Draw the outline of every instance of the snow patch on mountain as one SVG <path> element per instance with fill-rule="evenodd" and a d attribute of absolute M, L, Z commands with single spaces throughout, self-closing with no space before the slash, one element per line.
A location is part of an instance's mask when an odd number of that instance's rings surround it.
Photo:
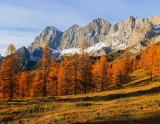
<path fill-rule="evenodd" d="M 99 42 L 101 43 L 98 43 L 85 49 L 84 50 L 85 53 L 92 54 L 92 55 L 97 53 L 98 52 L 102 49 L 104 48 L 104 49 L 108 47 L 107 43 L 103 42 Z M 68 49 L 64 49 L 60 51 L 59 51 L 61 55 L 66 55 L 81 54 L 82 52 L 83 51 L 79 48 L 72 48 Z M 99 54 L 101 54 L 100 52 Z"/>
<path fill-rule="evenodd" d="M 107 46 L 108 45 L 104 42 L 99 42 L 101 43 L 98 43 L 93 46 L 86 48 L 85 51 L 89 53 L 93 51 L 96 51 L 101 49 L 102 48 Z"/>
<path fill-rule="evenodd" d="M 50 49 L 52 50 L 52 54 L 56 54 L 60 52 L 59 50 L 55 49 Z"/>
<path fill-rule="evenodd" d="M 64 49 L 60 51 L 61 55 L 67 55 L 80 54 L 81 53 L 80 50 L 81 52 L 80 48 L 72 48 L 68 49 Z"/>
<path fill-rule="evenodd" d="M 117 23 L 113 25 L 109 21 L 102 19 L 99 18 L 94 20 L 88 24 L 83 27 L 81 27 L 75 24 L 68 29 L 63 32 L 52 26 L 50 26 L 46 27 L 40 35 L 36 37 L 34 42 L 28 48 L 33 57 L 41 57 L 42 51 L 38 49 L 42 47 L 46 41 L 47 42 L 48 42 L 53 54 L 56 56 L 61 55 L 66 55 L 79 54 L 82 52 L 80 48 L 81 39 L 82 41 L 83 39 L 86 43 L 87 47 L 84 51 L 90 54 L 91 55 L 97 55 L 106 54 L 112 51 L 123 50 L 129 47 L 131 51 L 137 52 L 147 47 L 148 42 L 153 41 L 160 41 L 160 16 L 157 16 L 152 18 L 140 19 L 130 16 L 130 17 Z"/>

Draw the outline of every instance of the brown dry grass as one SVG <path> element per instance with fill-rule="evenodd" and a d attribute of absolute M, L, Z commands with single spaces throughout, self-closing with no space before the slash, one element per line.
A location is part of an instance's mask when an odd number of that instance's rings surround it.
<path fill-rule="evenodd" d="M 160 124 L 160 82 L 156 82 L 144 83 L 144 77 L 147 77 L 145 70 L 139 70 L 130 75 L 134 77 L 132 81 L 122 89 L 113 90 L 83 95 L 69 96 L 64 96 L 52 98 L 40 98 L 30 99 L 30 98 L 22 100 L 14 100 L 10 102 L 6 101 L 0 101 L 0 123 L 9 123 L 18 124 L 16 123 L 25 124 L 68 124 L 72 123 L 89 124 L 93 123 L 94 124 Z M 142 83 L 144 85 L 138 85 Z"/>

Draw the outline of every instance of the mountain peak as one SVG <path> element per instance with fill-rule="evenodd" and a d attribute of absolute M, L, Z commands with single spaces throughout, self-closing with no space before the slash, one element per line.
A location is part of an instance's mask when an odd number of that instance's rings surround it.
<path fill-rule="evenodd" d="M 150 18 L 149 17 L 150 22 L 154 24 L 155 25 L 160 25 L 160 16 L 154 16 Z"/>
<path fill-rule="evenodd" d="M 105 23 L 110 24 L 110 22 L 104 19 L 100 18 L 97 18 L 93 20 L 90 24 L 94 23 L 99 24 L 107 24 Z"/>
<path fill-rule="evenodd" d="M 53 31 L 51 32 L 59 31 L 56 27 L 52 26 L 46 26 L 48 27 L 44 28 L 42 32 L 48 32 Z M 60 30 L 60 32 L 61 32 L 61 31 Z"/>
<path fill-rule="evenodd" d="M 74 23 L 71 27 L 76 28 L 80 26 L 76 24 L 75 25 Z"/>
<path fill-rule="evenodd" d="M 54 49 L 58 47 L 60 43 L 60 39 L 63 33 L 64 32 L 59 31 L 56 27 L 52 26 L 48 26 L 41 32 L 43 33 L 41 33 L 36 37 L 34 41 L 29 47 L 29 51 L 32 52 L 36 49 L 42 47 L 44 44 L 44 42 L 48 42 L 50 46 L 50 47 Z"/>
<path fill-rule="evenodd" d="M 20 48 L 16 51 L 28 51 L 28 49 L 24 46 Z"/>
<path fill-rule="evenodd" d="M 95 20 L 94 18 L 92 22 L 97 22 L 108 21 L 102 18 L 95 18 Z"/>
<path fill-rule="evenodd" d="M 131 16 L 130 17 L 129 15 L 128 20 L 135 20 L 135 17 Z"/>
<path fill-rule="evenodd" d="M 70 30 L 74 29 L 79 28 L 79 25 L 75 24 L 74 23 L 71 27 L 70 26 L 68 30 Z"/>
<path fill-rule="evenodd" d="M 132 16 L 129 16 L 129 17 L 121 21 L 121 22 L 126 23 L 132 23 L 136 21 L 136 18 Z"/>
<path fill-rule="evenodd" d="M 53 26 L 47 26 L 44 30 L 35 40 L 31 45 L 30 50 L 32 52 L 43 45 L 44 41 L 49 41 L 49 44 L 52 49 L 58 49 L 62 50 L 66 49 L 79 48 L 79 47 L 81 40 L 85 40 L 88 48 L 89 47 L 96 45 L 98 43 L 105 43 L 106 47 L 109 48 L 114 51 L 119 50 L 123 50 L 130 47 L 135 46 L 136 46 L 137 51 L 143 48 L 144 48 L 142 42 L 146 42 L 145 43 L 149 42 L 151 38 L 157 38 L 159 35 L 160 30 L 159 29 L 160 20 L 160 16 L 156 16 L 151 18 L 142 19 L 138 19 L 132 16 L 130 16 L 126 19 L 125 19 L 114 25 L 111 25 L 109 21 L 106 20 L 101 18 L 97 18 L 90 22 L 90 23 L 83 27 L 81 27 L 76 24 L 72 25 L 70 28 L 63 32 L 59 31 L 58 29 Z"/>

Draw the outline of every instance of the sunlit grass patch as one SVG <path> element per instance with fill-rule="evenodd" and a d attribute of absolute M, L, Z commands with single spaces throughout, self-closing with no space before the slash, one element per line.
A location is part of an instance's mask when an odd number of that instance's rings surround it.
<path fill-rule="evenodd" d="M 129 76 L 130 78 L 130 82 L 124 85 L 125 86 L 132 86 L 130 87 L 135 86 L 139 86 L 144 85 L 149 82 L 150 82 L 150 76 L 148 75 L 148 71 L 144 69 L 141 69 L 137 70 L 132 73 L 131 72 Z"/>
<path fill-rule="evenodd" d="M 97 93 L 86 94 L 80 95 L 60 96 L 54 97 L 46 97 L 19 99 L 15 99 L 11 101 L 4 100 L 0 101 L 0 123 L 16 123 L 14 124 L 21 123 L 28 124 L 32 123 L 37 124 L 43 124 L 47 123 L 54 124 L 62 124 L 79 123 L 86 124 L 94 122 L 112 123 L 121 124 L 125 123 L 127 124 L 131 122 L 141 124 L 139 123 L 146 124 L 146 122 L 151 122 L 148 124 L 155 124 L 153 120 L 160 118 L 160 82 L 151 82 L 147 83 L 142 79 L 147 78 L 147 72 L 143 68 L 132 73 L 133 74 L 129 75 L 135 78 L 127 85 L 119 89 L 114 89 Z"/>

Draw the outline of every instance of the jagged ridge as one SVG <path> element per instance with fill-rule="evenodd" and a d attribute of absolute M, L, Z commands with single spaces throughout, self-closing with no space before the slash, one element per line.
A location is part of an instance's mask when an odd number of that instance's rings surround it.
<path fill-rule="evenodd" d="M 146 47 L 151 39 L 153 39 L 157 42 L 160 38 L 159 36 L 160 34 L 160 28 L 158 28 L 160 25 L 160 16 L 151 17 L 151 18 L 142 19 L 138 19 L 131 16 L 125 20 L 120 21 L 120 22 L 113 25 L 108 21 L 99 18 L 92 21 L 92 22 L 87 25 L 83 27 L 76 25 L 71 26 L 70 28 L 63 32 L 52 26 L 48 27 L 46 27 L 40 35 L 35 38 L 35 40 L 29 47 L 30 52 L 33 52 L 41 47 L 44 43 L 45 42 L 49 42 L 51 48 L 53 49 L 60 50 L 61 54 L 66 54 L 72 53 L 75 51 L 79 51 L 80 44 L 81 40 L 85 40 L 87 44 L 88 48 L 85 50 L 88 52 L 92 54 L 90 55 L 99 55 L 108 53 L 110 51 L 124 50 L 124 49 L 132 47 L 131 51 L 136 52 Z M 98 46 L 103 46 L 101 47 L 96 47 Z"/>

